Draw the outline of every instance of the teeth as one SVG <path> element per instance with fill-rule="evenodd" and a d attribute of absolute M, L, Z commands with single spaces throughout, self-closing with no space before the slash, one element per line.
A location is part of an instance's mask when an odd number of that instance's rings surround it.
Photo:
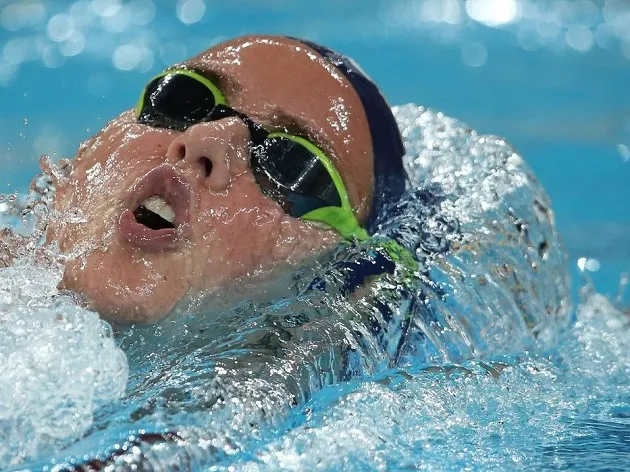
<path fill-rule="evenodd" d="M 170 204 L 167 203 L 162 197 L 156 196 L 152 196 L 140 204 L 148 210 L 158 215 L 162 218 L 170 223 L 174 223 L 175 218 L 175 214 Z"/>

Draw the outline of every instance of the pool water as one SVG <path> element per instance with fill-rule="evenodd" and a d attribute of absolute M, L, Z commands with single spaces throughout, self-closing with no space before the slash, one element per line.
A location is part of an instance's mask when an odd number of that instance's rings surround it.
<path fill-rule="evenodd" d="M 319 2 L 216 2 L 193 0 L 173 2 L 95 0 L 72 2 L 10 1 L 0 5 L 0 159 L 3 174 L 0 189 L 8 201 L 14 192 L 25 195 L 41 153 L 71 157 L 77 144 L 119 111 L 132 105 L 147 78 L 167 65 L 227 37 L 252 32 L 298 35 L 322 42 L 357 59 L 394 104 L 418 103 L 457 118 L 481 132 L 504 136 L 528 162 L 553 203 L 558 233 L 568 253 L 566 261 L 557 235 L 542 225 L 531 237 L 549 237 L 554 243 L 542 274 L 533 275 L 525 261 L 514 258 L 529 292 L 516 309 L 503 294 L 512 293 L 503 280 L 478 298 L 477 280 L 454 281 L 446 269 L 436 274 L 466 295 L 437 312 L 461 314 L 463 321 L 486 322 L 472 332 L 488 334 L 466 344 L 457 329 L 452 336 L 433 337 L 416 360 L 394 367 L 365 356 L 363 373 L 343 382 L 320 372 L 335 372 L 333 361 L 323 353 L 318 383 L 297 389 L 304 394 L 298 406 L 289 409 L 277 384 L 261 385 L 254 374 L 249 381 L 216 375 L 223 329 L 244 316 L 289 316 L 305 308 L 302 298 L 255 309 L 246 304 L 226 312 L 223 327 L 205 326 L 201 332 L 193 319 L 153 329 L 116 332 L 54 288 L 59 274 L 26 263 L 1 275 L 1 363 L 7 381 L 0 393 L 0 466 L 10 469 L 35 468 L 106 455 L 130 437 L 183 424 L 187 441 L 159 444 L 147 451 L 150 465 L 187 463 L 217 470 L 392 469 L 523 469 L 621 470 L 630 468 L 630 334 L 627 291 L 623 291 L 624 272 L 630 267 L 630 207 L 625 189 L 630 178 L 630 97 L 625 93 L 630 75 L 630 7 L 620 1 L 500 1 L 487 0 Z M 461 124 L 414 107 L 397 111 L 401 123 L 412 112 L 455 133 L 462 150 L 472 145 Z M 502 195 L 519 211 L 530 212 L 527 201 L 541 192 L 535 181 L 525 180 L 524 191 Z M 524 307 L 542 328 L 537 339 L 518 327 L 512 314 Z M 242 399 L 249 392 L 257 402 L 234 402 L 215 409 L 217 393 L 232 384 Z M 474 270 L 462 260 L 463 273 L 478 276 L 511 254 L 497 251 Z M 420 156 L 428 138 L 416 136 L 417 152 L 409 162 L 410 171 L 429 169 Z M 484 219 L 467 222 L 470 234 L 488 223 Z M 487 305 L 487 318 L 474 317 Z M 563 276 L 572 275 L 571 292 Z"/>

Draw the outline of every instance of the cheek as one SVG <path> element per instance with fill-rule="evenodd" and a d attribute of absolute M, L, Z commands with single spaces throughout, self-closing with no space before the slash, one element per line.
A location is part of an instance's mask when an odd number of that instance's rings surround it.
<path fill-rule="evenodd" d="M 332 229 L 323 229 L 303 220 L 293 218 L 285 215 L 279 226 L 277 243 L 269 249 L 269 253 L 272 260 L 292 264 L 298 264 L 305 259 L 321 253 L 335 246 L 341 239 L 339 235 Z"/>
<path fill-rule="evenodd" d="M 234 178 L 227 189 L 223 192 L 215 192 L 203 189 L 198 201 L 199 223 L 202 225 L 206 224 L 217 229 L 222 227 L 247 226 L 254 227 L 276 223 L 285 214 L 277 204 L 262 194 L 251 174 L 243 173 Z"/>
<path fill-rule="evenodd" d="M 117 180 L 117 185 L 110 179 L 99 179 L 97 183 L 87 180 L 81 181 L 74 177 L 58 190 L 55 200 L 55 211 L 49 222 L 49 240 L 56 239 L 62 252 L 67 253 L 71 251 L 76 255 L 87 253 L 109 243 L 115 236 L 115 230 L 120 210 L 119 188 L 121 180 Z"/>
<path fill-rule="evenodd" d="M 107 320 L 128 323 L 144 323 L 156 321 L 168 313 L 174 305 L 189 290 L 187 264 L 184 254 L 146 254 L 136 253 L 125 248 L 113 246 L 107 252 L 95 251 L 86 257 L 71 261 L 67 264 L 60 287 L 80 293 L 89 299 L 91 307 L 97 311 Z"/>
<path fill-rule="evenodd" d="M 198 220 L 197 234 L 193 259 L 196 263 L 194 274 L 194 286 L 201 289 L 216 288 L 235 278 L 253 275 L 280 265 L 295 263 L 310 255 L 330 247 L 340 239 L 333 231 L 320 229 L 301 220 L 287 216 L 277 204 L 262 195 L 252 179 L 250 186 L 246 183 L 234 186 L 223 196 L 214 195 L 203 200 Z"/>
<path fill-rule="evenodd" d="M 198 241 L 200 246 L 208 251 L 215 251 L 210 256 L 224 261 L 229 264 L 254 264 L 262 257 L 262 253 L 278 240 L 279 227 L 284 214 L 280 207 L 262 195 L 252 178 L 246 177 L 234 182 L 225 194 L 208 194 L 200 203 L 199 214 L 197 219 L 199 226 Z"/>

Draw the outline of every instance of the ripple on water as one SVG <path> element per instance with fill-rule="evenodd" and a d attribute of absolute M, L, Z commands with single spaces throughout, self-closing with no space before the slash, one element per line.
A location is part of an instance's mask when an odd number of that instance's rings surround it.
<path fill-rule="evenodd" d="M 236 470 L 257 471 L 280 470 L 449 470 L 466 468 L 470 470 L 512 470 L 522 468 L 572 470 L 627 470 L 630 465 L 630 414 L 630 319 L 601 295 L 589 293 L 578 309 L 577 322 L 550 356 L 533 353 L 492 363 L 471 361 L 459 366 L 415 369 L 393 372 L 345 389 L 331 387 L 322 391 L 309 405 L 302 424 L 231 464 Z M 227 466 L 215 470 L 228 470 Z"/>

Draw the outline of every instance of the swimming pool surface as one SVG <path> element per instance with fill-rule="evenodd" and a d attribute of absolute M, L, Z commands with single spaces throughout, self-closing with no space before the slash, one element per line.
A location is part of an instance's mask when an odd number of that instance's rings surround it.
<path fill-rule="evenodd" d="M 393 105 L 416 103 L 458 119 L 481 133 L 503 136 L 529 164 L 553 202 L 558 231 L 568 253 L 567 270 L 572 276 L 571 325 L 550 345 L 500 352 L 453 367 L 449 361 L 432 370 L 423 364 L 327 386 L 303 404 L 245 436 L 224 431 L 229 419 L 218 414 L 208 428 L 216 428 L 217 470 L 377 469 L 476 470 L 535 469 L 630 470 L 630 294 L 619 289 L 630 266 L 630 97 L 630 5 L 621 0 L 457 0 L 255 1 L 151 0 L 5 1 L 0 3 L 0 188 L 7 200 L 15 192 L 25 195 L 41 154 L 72 156 L 78 144 L 121 110 L 133 106 L 146 80 L 161 69 L 228 37 L 249 33 L 286 34 L 316 40 L 355 58 L 379 85 Z M 126 422 L 130 416 L 148 417 L 193 424 L 198 420 L 167 407 L 187 403 L 179 397 L 187 373 L 206 374 L 174 344 L 173 332 L 118 333 L 113 341 L 105 324 L 61 297 L 48 307 L 56 274 L 34 273 L 30 268 L 17 270 L 3 285 L 2 316 L 25 324 L 24 331 L 2 331 L 0 355 L 12 387 L 0 387 L 0 426 L 0 453 L 0 468 L 19 469 L 96 453 L 128 436 Z M 142 370 L 159 364 L 173 374 L 170 394 L 147 404 L 152 392 Z M 13 368 L 38 357 L 59 359 L 57 371 L 37 371 L 40 390 Z M 78 328 L 61 332 L 48 325 L 61 308 Z M 168 346 L 173 357 L 157 360 L 143 337 L 156 337 L 158 346 Z M 71 348 L 42 352 L 32 346 L 62 345 L 71 338 Z M 52 400 L 55 389 L 72 399 L 62 406 Z M 177 453 L 165 448 L 159 461 L 164 464 Z M 45 329 L 28 323 L 36 312 Z M 75 368 L 87 373 L 79 378 L 67 376 Z M 88 441 L 73 442 L 87 430 Z M 126 359 L 116 345 L 129 352 Z M 151 416 L 140 408 L 154 408 Z"/>

